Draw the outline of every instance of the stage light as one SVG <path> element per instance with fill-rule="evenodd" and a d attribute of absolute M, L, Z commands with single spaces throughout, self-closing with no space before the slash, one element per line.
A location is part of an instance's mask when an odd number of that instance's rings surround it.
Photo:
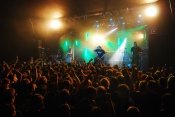
<path fill-rule="evenodd" d="M 115 28 L 109 31 L 104 34 L 104 37 L 107 37 L 108 36 L 118 29 L 119 28 Z"/>
<path fill-rule="evenodd" d="M 123 20 L 122 24 L 125 25 L 126 24 Z"/>
<path fill-rule="evenodd" d="M 138 15 L 137 26 L 139 26 L 141 24 L 142 20 L 142 15 L 140 14 Z"/>
<path fill-rule="evenodd" d="M 94 25 L 97 29 L 98 28 L 100 27 L 99 22 L 100 21 L 96 20 Z"/>
<path fill-rule="evenodd" d="M 101 26 L 98 24 L 95 26 L 98 28 Z"/>
<path fill-rule="evenodd" d="M 144 34 L 142 33 L 141 33 L 137 35 L 138 40 L 139 39 L 143 39 L 144 38 Z"/>
<path fill-rule="evenodd" d="M 87 32 L 85 38 L 86 36 L 86 40 L 88 40 L 89 36 L 89 32 L 88 34 Z"/>
<path fill-rule="evenodd" d="M 158 13 L 158 8 L 155 6 L 152 6 L 148 7 L 145 11 L 146 15 L 150 17 L 153 17 L 157 15 Z"/>
<path fill-rule="evenodd" d="M 50 27 L 53 29 L 57 29 L 61 27 L 61 23 L 59 21 L 55 19 L 56 20 L 52 20 L 50 23 Z"/>
<path fill-rule="evenodd" d="M 110 27 L 114 27 L 115 25 L 115 24 L 112 18 L 110 18 L 109 20 L 108 29 Z"/>
<path fill-rule="evenodd" d="M 142 22 L 139 20 L 137 20 L 137 23 L 140 24 Z"/>
<path fill-rule="evenodd" d="M 120 45 L 118 45 L 119 47 L 118 48 L 114 53 L 109 60 L 109 62 L 112 66 L 116 64 L 118 64 L 120 68 L 121 67 L 122 67 L 123 60 L 124 54 L 126 48 L 126 44 L 127 38 L 123 38 L 125 39 L 122 39 L 122 41 Z"/>
<path fill-rule="evenodd" d="M 144 33 L 142 31 L 138 31 L 134 33 L 133 37 L 138 40 L 140 40 L 144 39 Z"/>
<path fill-rule="evenodd" d="M 97 45 L 102 43 L 104 40 L 104 36 L 100 35 L 95 35 L 93 39 L 95 44 L 97 44 Z"/>
<path fill-rule="evenodd" d="M 75 43 L 77 47 L 78 44 L 78 41 L 76 39 Z"/>

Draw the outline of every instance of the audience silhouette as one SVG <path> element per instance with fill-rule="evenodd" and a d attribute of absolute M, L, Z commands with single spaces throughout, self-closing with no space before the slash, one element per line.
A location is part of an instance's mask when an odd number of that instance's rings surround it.
<path fill-rule="evenodd" d="M 23 61 L 19 61 L 18 56 L 14 62 L 3 62 L 0 65 L 0 117 L 27 117 L 31 116 L 54 117 L 93 117 L 97 116 L 102 117 L 144 117 L 155 116 L 168 117 L 175 114 L 174 106 L 175 106 L 175 71 L 173 67 L 168 68 L 163 66 L 154 67 L 141 71 L 137 66 L 127 67 L 119 67 L 117 64 L 113 66 L 106 63 L 102 63 L 97 65 L 90 62 L 86 63 L 86 62 L 79 63 L 75 61 L 68 63 L 63 61 L 58 63 L 43 63 L 44 61 L 37 59 L 32 62 Z"/>

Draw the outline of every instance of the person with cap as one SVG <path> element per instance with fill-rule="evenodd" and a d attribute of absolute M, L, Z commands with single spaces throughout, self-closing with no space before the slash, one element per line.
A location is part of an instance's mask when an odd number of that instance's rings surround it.
<path fill-rule="evenodd" d="M 105 50 L 102 49 L 101 46 L 98 46 L 97 48 L 93 50 L 93 51 L 97 53 L 97 55 L 94 59 L 94 64 L 99 63 L 104 63 L 104 59 L 106 54 Z"/>

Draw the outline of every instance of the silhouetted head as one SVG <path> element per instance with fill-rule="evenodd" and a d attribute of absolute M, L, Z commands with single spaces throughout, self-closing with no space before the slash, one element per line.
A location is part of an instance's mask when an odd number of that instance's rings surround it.
<path fill-rule="evenodd" d="M 101 49 L 101 46 L 98 46 L 97 49 Z"/>
<path fill-rule="evenodd" d="M 137 47 L 137 42 L 134 42 L 134 47 Z"/>
<path fill-rule="evenodd" d="M 130 106 L 127 110 L 127 117 L 140 117 L 140 111 L 137 107 L 133 106 Z"/>

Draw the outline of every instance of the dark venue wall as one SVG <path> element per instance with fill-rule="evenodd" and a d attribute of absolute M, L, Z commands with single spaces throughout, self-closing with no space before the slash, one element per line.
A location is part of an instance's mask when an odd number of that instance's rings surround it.
<path fill-rule="evenodd" d="M 175 21 L 174 13 L 175 13 L 173 9 L 172 9 L 175 5 L 175 1 L 171 0 L 170 2 L 166 1 L 159 1 L 161 15 L 157 18 L 156 27 L 156 31 L 155 33 L 149 32 L 148 36 L 149 46 L 148 52 L 149 56 L 148 63 L 149 66 L 168 65 L 175 65 L 174 49 L 175 45 L 174 46 L 175 40 L 175 34 L 173 30 L 175 29 L 174 25 Z"/>
<path fill-rule="evenodd" d="M 174 48 L 174 37 L 172 33 L 172 35 L 168 34 L 161 35 L 157 34 L 150 34 L 149 37 L 149 47 L 148 51 L 149 57 L 148 62 L 149 60 L 149 66 L 168 65 L 175 65 Z"/>

